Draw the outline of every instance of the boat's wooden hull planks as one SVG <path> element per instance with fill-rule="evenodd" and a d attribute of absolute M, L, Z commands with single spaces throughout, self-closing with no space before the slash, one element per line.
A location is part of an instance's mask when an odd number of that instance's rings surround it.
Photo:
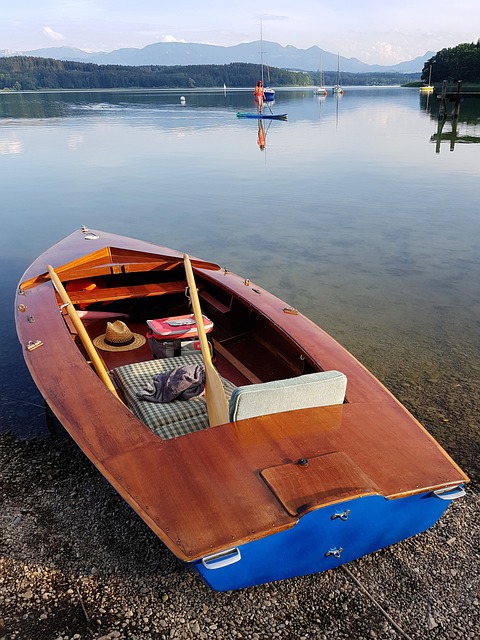
<path fill-rule="evenodd" d="M 209 429 L 204 397 L 171 402 L 170 429 L 153 428 L 128 399 L 126 383 L 116 376 L 120 398 L 113 394 L 95 372 L 76 328 L 49 279 L 47 266 L 52 264 L 78 314 L 103 363 L 113 376 L 119 367 L 136 377 L 135 371 L 159 369 L 148 342 L 139 340 L 119 350 L 105 342 L 107 322 L 121 321 L 140 337 L 148 331 L 147 319 L 173 318 L 192 313 L 185 293 L 186 277 L 182 253 L 137 240 L 96 231 L 79 230 L 40 256 L 25 272 L 16 295 L 16 328 L 27 365 L 39 390 L 61 423 L 97 468 L 173 553 L 214 589 L 227 590 L 327 570 L 425 530 L 437 521 L 451 500 L 460 496 L 467 476 L 399 401 L 343 347 L 306 317 L 259 286 L 214 264 L 196 259 L 191 261 L 202 312 L 213 322 L 212 341 L 217 371 L 230 383 L 230 413 Z M 292 386 L 333 384 L 338 374 L 347 378 L 339 398 L 296 406 L 285 394 L 280 403 L 261 404 Z M 235 420 L 231 400 L 238 402 L 242 393 L 252 402 L 247 419 Z M 181 345 L 187 362 L 202 361 L 189 342 Z"/>

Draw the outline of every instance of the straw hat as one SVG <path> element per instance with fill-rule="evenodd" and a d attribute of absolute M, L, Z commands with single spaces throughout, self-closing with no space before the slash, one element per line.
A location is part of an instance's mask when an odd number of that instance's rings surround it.
<path fill-rule="evenodd" d="M 101 350 L 110 351 L 126 351 L 135 349 L 141 347 L 146 341 L 145 337 L 137 333 L 133 333 L 123 321 L 118 320 L 112 323 L 107 321 L 106 333 L 97 337 L 93 340 L 94 345 Z"/>

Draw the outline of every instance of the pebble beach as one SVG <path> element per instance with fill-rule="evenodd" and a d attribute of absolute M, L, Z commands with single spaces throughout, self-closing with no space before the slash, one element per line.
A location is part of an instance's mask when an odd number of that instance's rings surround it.
<path fill-rule="evenodd" d="M 152 640 L 197 638 L 202 639 L 362 639 L 415 638 L 473 640 L 479 637 L 480 560 L 479 494 L 471 484 L 464 499 L 454 501 L 440 521 L 429 531 L 329 572 L 225 593 L 214 593 L 173 556 L 123 501 L 65 433 L 48 439 L 23 441 L 4 435 L 0 441 L 0 487 L 2 498 L 0 552 L 0 638 L 8 640 L 111 640 L 115 639 Z"/>

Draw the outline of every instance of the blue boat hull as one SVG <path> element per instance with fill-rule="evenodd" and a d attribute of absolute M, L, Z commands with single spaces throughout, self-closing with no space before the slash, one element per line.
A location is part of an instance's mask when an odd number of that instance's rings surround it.
<path fill-rule="evenodd" d="M 311 511 L 302 517 L 294 527 L 273 535 L 247 543 L 233 549 L 222 559 L 212 557 L 187 564 L 213 589 L 219 591 L 232 590 L 303 575 L 326 571 L 415 535 L 433 526 L 448 506 L 449 500 L 440 499 L 431 492 L 390 500 L 378 495 L 363 497 Z"/>
<path fill-rule="evenodd" d="M 265 119 L 274 119 L 287 120 L 287 114 L 262 114 L 246 112 L 239 112 L 236 114 L 238 118 L 242 118 Z"/>

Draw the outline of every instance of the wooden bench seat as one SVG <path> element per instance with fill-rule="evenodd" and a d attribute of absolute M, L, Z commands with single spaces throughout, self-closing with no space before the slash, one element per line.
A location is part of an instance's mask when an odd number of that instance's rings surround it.
<path fill-rule="evenodd" d="M 113 301 L 134 298 L 139 298 L 164 295 L 168 294 L 183 293 L 187 285 L 186 281 L 173 282 L 146 284 L 107 288 L 97 288 L 90 290 L 74 291 L 68 292 L 73 304 L 90 304 L 103 301 Z"/>
<path fill-rule="evenodd" d="M 230 307 L 222 303 L 207 292 L 200 290 L 198 295 L 215 309 L 221 313 L 226 314 L 231 311 Z"/>

